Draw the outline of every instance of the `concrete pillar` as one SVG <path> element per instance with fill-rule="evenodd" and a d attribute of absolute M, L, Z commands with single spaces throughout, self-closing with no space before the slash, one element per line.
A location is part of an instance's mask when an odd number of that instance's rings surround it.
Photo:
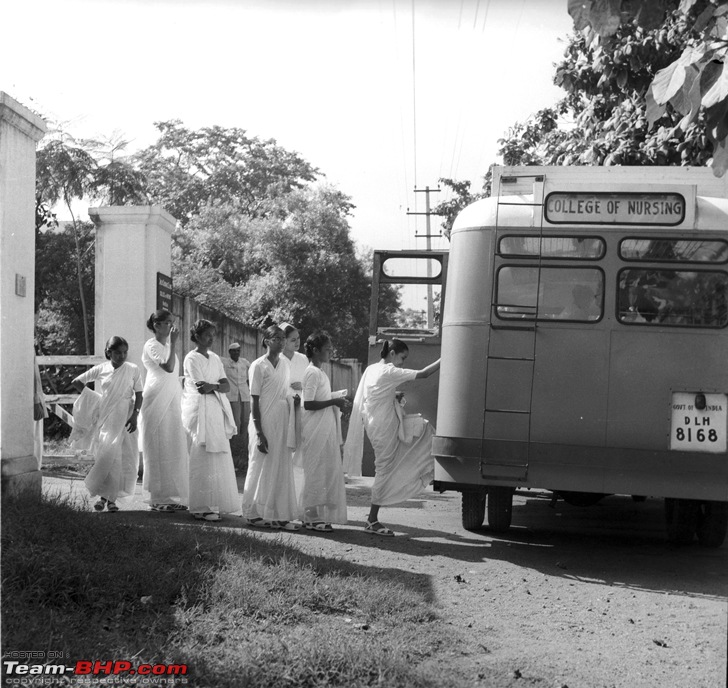
<path fill-rule="evenodd" d="M 152 335 L 145 324 L 148 317 L 157 307 L 157 272 L 171 276 L 171 236 L 176 224 L 175 218 L 159 206 L 114 206 L 89 208 L 89 215 L 96 225 L 95 264 L 95 355 L 103 355 L 105 342 L 113 335 L 123 336 L 129 343 L 129 361 L 138 365 L 144 375 L 141 357 L 144 343 Z"/>
<path fill-rule="evenodd" d="M 0 347 L 0 467 L 3 494 L 28 490 L 40 494 L 41 474 L 33 454 L 34 308 L 35 236 L 34 208 L 35 204 L 36 144 L 47 130 L 44 121 L 5 93 L 0 91 Z"/>

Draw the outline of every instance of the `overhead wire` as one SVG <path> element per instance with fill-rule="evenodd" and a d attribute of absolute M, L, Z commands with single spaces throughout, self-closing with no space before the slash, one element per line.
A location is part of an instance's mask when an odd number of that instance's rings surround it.
<path fill-rule="evenodd" d="M 407 208 L 407 200 L 409 192 L 408 171 L 408 158 L 406 150 L 406 145 L 405 116 L 402 97 L 403 89 L 398 89 L 400 95 L 397 99 L 399 108 L 400 128 L 400 142 L 402 157 L 402 172 L 404 179 L 403 207 Z M 400 43 L 399 36 L 400 32 L 397 17 L 397 10 L 396 6 L 397 0 L 392 0 L 392 6 L 394 26 L 395 60 L 396 70 L 399 70 L 400 60 Z M 409 216 L 405 216 L 406 220 L 405 225 L 405 242 L 409 243 L 411 235 L 409 224 Z"/>

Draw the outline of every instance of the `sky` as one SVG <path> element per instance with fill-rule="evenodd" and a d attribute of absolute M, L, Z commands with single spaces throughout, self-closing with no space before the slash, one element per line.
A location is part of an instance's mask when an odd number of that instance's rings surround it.
<path fill-rule="evenodd" d="M 564 53 L 563 40 L 572 29 L 566 0 L 10 0 L 3 8 L 3 39 L 0 43 L 0 89 L 79 138 L 125 138 L 130 152 L 151 144 L 158 136 L 153 122 L 178 119 L 191 129 L 214 125 L 236 127 L 300 153 L 355 203 L 351 232 L 359 245 L 384 249 L 425 248 L 425 217 L 406 214 L 425 211 L 425 195 L 413 189 L 437 188 L 440 176 L 470 181 L 478 191 L 488 166 L 496 161 L 497 141 L 514 123 L 555 102 L 562 92 L 552 84 L 554 65 Z M 431 194 L 432 206 L 449 197 L 443 192 Z M 446 248 L 447 240 L 435 238 L 433 248 Z M 432 217 L 432 230 L 439 231 L 439 218 Z"/>

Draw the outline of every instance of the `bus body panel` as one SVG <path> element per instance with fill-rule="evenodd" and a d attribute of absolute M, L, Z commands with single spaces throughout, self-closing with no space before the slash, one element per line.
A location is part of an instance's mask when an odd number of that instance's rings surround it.
<path fill-rule="evenodd" d="M 630 270 L 728 273 L 728 266 L 720 261 L 685 265 L 668 258 L 629 260 L 619 253 L 622 240 L 643 240 L 728 241 L 728 199 L 697 197 L 701 192 L 728 195 L 726 180 L 714 180 L 709 169 L 627 169 L 613 170 L 520 168 L 527 181 L 515 179 L 513 200 L 495 197 L 478 201 L 461 212 L 453 226 L 448 279 L 449 298 L 444 307 L 442 329 L 442 360 L 434 447 L 436 488 L 464 490 L 496 485 L 601 493 L 614 493 L 728 502 L 728 452 L 715 452 L 707 441 L 697 450 L 671 450 L 673 393 L 728 394 L 728 327 L 662 326 L 651 322 L 635 324 L 620 320 L 625 288 L 620 281 Z M 608 226 L 554 225 L 544 221 L 539 203 L 555 189 L 588 188 L 588 181 L 605 178 L 601 192 L 610 192 L 615 184 L 624 194 L 632 191 L 681 194 L 687 205 L 684 217 L 670 227 L 617 224 Z M 603 255 L 588 260 L 543 259 L 538 255 L 514 255 L 499 249 L 502 236 L 523 237 L 599 237 L 606 249 Z M 559 305 L 568 293 L 569 276 L 602 273 L 601 313 L 595 322 L 560 322 Z M 508 270 L 501 281 L 510 300 L 503 306 L 494 294 L 500 269 Z M 493 187 L 496 193 L 503 188 L 505 172 L 498 174 Z M 556 280 L 543 279 L 551 268 Z M 529 292 L 537 294 L 533 302 L 526 303 Z"/>

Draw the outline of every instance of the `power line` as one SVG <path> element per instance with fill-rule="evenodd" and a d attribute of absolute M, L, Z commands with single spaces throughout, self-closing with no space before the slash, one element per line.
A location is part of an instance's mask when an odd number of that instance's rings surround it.
<path fill-rule="evenodd" d="M 412 86 L 413 108 L 413 152 L 414 174 L 414 184 L 417 185 L 417 115 L 416 88 L 416 63 L 415 20 L 415 0 L 412 0 Z"/>

